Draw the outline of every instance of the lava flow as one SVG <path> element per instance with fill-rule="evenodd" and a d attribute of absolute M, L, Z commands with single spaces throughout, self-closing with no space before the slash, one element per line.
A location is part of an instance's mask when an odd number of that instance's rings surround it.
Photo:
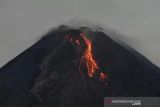
<path fill-rule="evenodd" d="M 97 72 L 99 71 L 99 68 L 97 63 L 95 59 L 94 58 L 93 53 L 92 44 L 91 40 L 87 39 L 84 33 L 80 33 L 80 36 L 83 42 L 86 46 L 86 47 L 81 57 L 79 68 L 79 71 L 82 72 L 81 68 L 84 63 L 87 68 L 87 72 L 89 77 L 93 77 L 96 73 Z M 81 40 L 79 39 L 74 40 L 75 39 L 71 38 L 72 37 L 67 35 L 67 40 L 68 38 L 70 42 L 73 43 L 73 41 L 75 41 L 74 42 L 78 47 L 82 48 L 81 44 Z M 107 75 L 102 72 L 100 72 L 99 77 L 101 81 L 103 81 L 107 79 Z"/>
<path fill-rule="evenodd" d="M 87 67 L 88 75 L 89 77 L 93 77 L 96 72 L 96 70 L 97 72 L 99 68 L 98 67 L 97 63 L 94 58 L 92 52 L 92 45 L 90 40 L 85 37 L 84 33 L 81 33 L 80 35 L 83 39 L 85 43 L 87 46 L 87 47 L 84 52 L 81 58 L 80 67 L 82 64 L 82 62 L 85 62 Z"/>

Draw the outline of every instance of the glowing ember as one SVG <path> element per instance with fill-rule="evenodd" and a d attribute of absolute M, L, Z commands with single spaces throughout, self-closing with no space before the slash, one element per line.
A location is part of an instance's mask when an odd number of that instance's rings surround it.
<path fill-rule="evenodd" d="M 105 81 L 107 79 L 107 75 L 101 72 L 100 75 L 100 77 L 99 77 L 101 81 Z"/>
<path fill-rule="evenodd" d="M 75 41 L 77 45 L 80 45 L 80 41 L 78 40 Z"/>
<path fill-rule="evenodd" d="M 87 46 L 87 47 L 83 54 L 81 58 L 81 64 L 83 60 L 86 64 L 88 72 L 89 77 L 93 77 L 93 76 L 99 68 L 98 67 L 98 66 L 95 60 L 94 59 L 92 52 L 92 45 L 90 40 L 86 38 L 84 34 L 82 33 L 79 35 L 84 39 L 85 43 Z"/>
<path fill-rule="evenodd" d="M 79 67 L 79 71 L 82 72 L 81 69 L 82 64 L 85 64 L 87 68 L 87 72 L 89 77 L 93 77 L 99 69 L 98 65 L 95 59 L 94 58 L 92 51 L 93 51 L 92 48 L 92 44 L 91 40 L 87 39 L 84 33 L 80 33 L 80 37 L 84 40 L 83 41 L 87 47 L 86 48 L 81 57 L 81 59 Z M 83 42 L 79 40 L 81 39 L 77 39 L 73 40 L 74 39 L 70 37 L 72 36 L 67 35 L 66 37 L 67 41 L 68 39 L 72 44 L 73 42 L 81 48 L 81 42 Z M 101 72 L 100 75 L 100 77 L 99 77 L 101 81 L 107 80 L 105 79 L 107 78 L 106 74 L 105 74 Z"/>

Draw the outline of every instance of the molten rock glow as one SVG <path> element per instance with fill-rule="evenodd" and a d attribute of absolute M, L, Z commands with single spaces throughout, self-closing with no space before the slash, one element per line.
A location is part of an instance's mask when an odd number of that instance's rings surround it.
<path fill-rule="evenodd" d="M 90 40 L 85 37 L 84 33 L 81 33 L 80 35 L 83 39 L 84 40 L 86 45 L 87 45 L 87 47 L 84 52 L 81 58 L 81 63 L 84 62 L 85 62 L 85 63 L 87 67 L 88 75 L 89 77 L 93 77 L 96 72 L 96 70 L 97 72 L 99 68 L 98 67 L 97 63 L 94 58 L 93 56 L 92 49 L 92 45 Z"/>
<path fill-rule="evenodd" d="M 84 33 L 80 33 L 80 38 L 82 39 L 76 39 L 74 40 L 71 36 L 67 35 L 66 38 L 66 39 L 70 41 L 70 43 L 74 43 L 80 48 L 78 49 L 82 49 L 82 44 L 81 44 L 82 42 L 85 46 L 86 44 L 86 47 L 82 55 L 80 60 L 79 71 L 82 72 L 81 68 L 85 67 L 82 65 L 86 64 L 85 65 L 87 69 L 87 72 L 89 77 L 93 77 L 96 73 L 97 71 L 98 73 L 99 69 L 98 65 L 93 55 L 93 49 L 91 40 L 87 39 L 87 38 Z M 107 77 L 106 74 L 105 74 L 101 72 L 101 73 L 99 72 L 100 80 L 102 81 L 106 80 Z"/>

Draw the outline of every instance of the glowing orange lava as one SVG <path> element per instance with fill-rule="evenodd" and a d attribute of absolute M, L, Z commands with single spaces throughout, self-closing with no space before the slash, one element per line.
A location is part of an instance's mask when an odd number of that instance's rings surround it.
<path fill-rule="evenodd" d="M 97 63 L 95 59 L 94 59 L 92 47 L 92 43 L 91 40 L 87 39 L 87 38 L 84 33 L 80 33 L 80 35 L 84 42 L 86 46 L 86 48 L 83 53 L 81 57 L 81 59 L 79 67 L 79 71 L 82 72 L 81 68 L 83 64 L 85 64 L 87 68 L 87 72 L 89 77 L 93 77 L 96 73 L 97 72 L 99 71 L 99 68 Z M 73 38 L 72 38 L 68 35 L 67 34 L 66 39 L 69 40 L 72 44 L 73 42 L 74 41 L 81 49 L 81 43 L 80 39 L 73 40 Z M 107 75 L 101 72 L 100 71 L 99 77 L 101 81 L 103 81 L 107 79 Z"/>
<path fill-rule="evenodd" d="M 81 64 L 83 60 L 86 64 L 89 78 L 90 77 L 93 77 L 97 70 L 99 69 L 97 63 L 94 58 L 92 52 L 92 45 L 90 40 L 86 38 L 84 34 L 82 32 L 80 35 L 83 39 L 84 40 L 86 45 L 87 45 L 87 47 L 84 52 L 81 58 Z"/>

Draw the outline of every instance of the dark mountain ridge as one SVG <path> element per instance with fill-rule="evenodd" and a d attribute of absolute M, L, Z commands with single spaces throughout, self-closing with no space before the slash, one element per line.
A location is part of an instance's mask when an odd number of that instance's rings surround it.
<path fill-rule="evenodd" d="M 101 31 L 93 31 L 90 29 L 85 27 L 76 29 L 65 26 L 66 27 L 62 26 L 58 28 L 49 32 L 36 43 L 25 51 L 12 60 L 0 69 L 0 106 L 5 107 L 72 107 L 103 107 L 103 97 L 124 97 L 126 96 L 131 97 L 160 97 L 160 70 L 157 66 L 153 64 L 146 58 L 131 48 L 122 46 L 111 38 Z M 77 54 L 79 51 L 75 45 L 71 44 L 65 40 L 65 35 L 70 34 L 74 37 L 78 36 L 82 31 L 88 35 L 93 36 L 92 41 L 93 53 L 96 60 L 99 66 L 99 70 L 103 72 L 107 75 L 108 79 L 104 81 L 100 81 L 98 74 L 91 78 L 88 77 L 86 72 L 80 73 L 78 70 L 78 66 L 74 61 L 82 54 Z M 85 50 L 85 45 L 83 47 Z"/>

